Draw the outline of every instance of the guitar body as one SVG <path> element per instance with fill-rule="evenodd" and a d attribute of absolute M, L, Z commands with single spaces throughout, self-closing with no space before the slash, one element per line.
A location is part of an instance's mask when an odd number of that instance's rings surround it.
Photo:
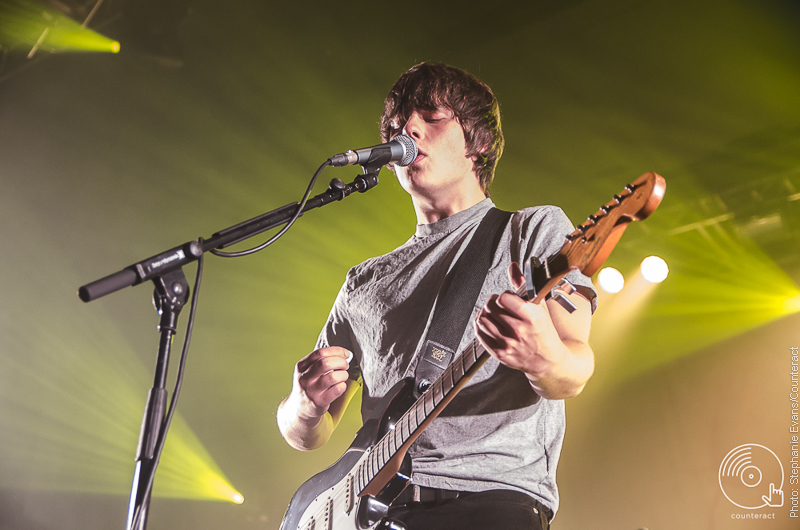
<path fill-rule="evenodd" d="M 307 480 L 294 494 L 286 511 L 280 530 L 360 530 L 375 529 L 386 516 L 389 504 L 400 494 L 410 479 L 411 471 L 411 461 L 405 454 L 398 470 L 385 484 L 377 485 L 380 489 L 378 495 L 358 497 L 354 486 L 356 470 L 367 460 L 375 442 L 394 427 L 395 423 L 413 403 L 413 379 L 404 379 L 397 383 L 379 403 L 373 416 L 366 421 L 345 453 L 336 463 Z"/>

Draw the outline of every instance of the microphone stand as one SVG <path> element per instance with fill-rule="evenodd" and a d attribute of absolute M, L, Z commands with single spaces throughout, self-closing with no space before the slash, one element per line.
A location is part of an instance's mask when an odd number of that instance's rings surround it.
<path fill-rule="evenodd" d="M 166 383 L 172 339 L 177 330 L 177 320 L 181 310 L 188 299 L 189 285 L 181 268 L 152 279 L 155 285 L 153 303 L 160 317 L 159 327 L 160 339 L 153 387 L 148 392 L 136 453 L 134 475 L 127 514 L 126 530 L 134 530 L 134 516 L 137 530 L 145 530 L 150 498 L 148 487 L 156 469 L 156 449 L 163 430 L 167 399 Z"/>
<path fill-rule="evenodd" d="M 165 435 L 165 418 L 167 399 L 166 381 L 172 340 L 176 332 L 179 313 L 189 298 L 189 286 L 183 271 L 183 266 L 200 258 L 204 253 L 233 245 L 268 230 L 289 222 L 297 211 L 298 203 L 294 202 L 215 233 L 211 238 L 194 240 L 133 264 L 117 272 L 80 287 L 78 293 L 81 301 L 88 302 L 124 288 L 152 280 L 155 286 L 153 302 L 160 317 L 159 326 L 160 338 L 153 386 L 148 393 L 136 452 L 135 465 L 125 530 L 144 530 L 146 526 L 152 483 L 158 461 L 157 444 Z M 364 174 L 360 175 L 350 184 L 345 184 L 339 179 L 332 179 L 327 190 L 307 201 L 300 214 L 344 198 L 356 191 L 363 193 L 377 185 L 381 166 L 371 167 L 363 166 Z"/>

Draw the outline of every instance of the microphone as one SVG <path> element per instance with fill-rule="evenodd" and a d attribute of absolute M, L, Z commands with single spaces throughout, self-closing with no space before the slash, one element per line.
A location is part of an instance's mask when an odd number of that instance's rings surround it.
<path fill-rule="evenodd" d="M 398 135 L 389 142 L 371 147 L 348 151 L 344 153 L 339 153 L 328 159 L 331 166 L 338 167 L 357 164 L 363 166 L 381 166 L 392 163 L 402 166 L 407 166 L 415 160 L 418 154 L 418 150 L 416 144 L 412 138 L 406 135 Z"/>

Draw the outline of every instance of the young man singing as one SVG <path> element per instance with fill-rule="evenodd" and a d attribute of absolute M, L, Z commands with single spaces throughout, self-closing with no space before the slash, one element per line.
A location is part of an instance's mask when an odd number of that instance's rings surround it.
<path fill-rule="evenodd" d="M 407 452 L 413 461 L 412 483 L 390 508 L 390 517 L 405 524 L 408 530 L 439 529 L 546 529 L 559 506 L 555 474 L 565 429 L 564 400 L 579 394 L 593 372 L 593 354 L 588 344 L 594 290 L 589 279 L 577 272 L 567 277 L 578 289 L 571 294 L 563 293 L 578 309 L 570 313 L 552 299 L 540 304 L 528 303 L 509 290 L 525 283 L 519 265 L 533 256 L 543 259 L 556 253 L 573 227 L 559 208 L 546 206 L 517 211 L 503 228 L 468 326 L 463 332 L 457 353 L 476 337 L 492 356 L 439 416 L 425 430 Z M 414 376 L 441 287 L 485 215 L 494 207 L 488 192 L 503 145 L 498 102 L 488 86 L 462 70 L 441 64 L 421 63 L 403 74 L 388 94 L 381 122 L 381 138 L 385 142 L 402 133 L 414 138 L 420 153 L 410 166 L 393 168 L 403 189 L 410 194 L 419 225 L 409 240 L 393 251 L 351 268 L 314 350 L 296 364 L 292 391 L 279 407 L 277 424 L 288 443 L 297 449 L 310 450 L 326 443 L 362 380 L 362 416 L 368 419 L 377 403 L 401 378 Z"/>

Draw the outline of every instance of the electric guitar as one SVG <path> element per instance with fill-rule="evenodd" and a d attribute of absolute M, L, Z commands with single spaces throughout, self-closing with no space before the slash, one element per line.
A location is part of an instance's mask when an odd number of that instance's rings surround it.
<path fill-rule="evenodd" d="M 380 401 L 373 416 L 366 421 L 345 453 L 335 464 L 306 481 L 295 493 L 286 512 L 280 530 L 379 530 L 399 527 L 386 519 L 388 507 L 410 481 L 411 463 L 406 453 L 411 444 L 455 396 L 490 356 L 476 338 L 444 371 L 436 381 L 417 400 L 413 398 L 414 378 L 403 379 Z M 630 222 L 645 219 L 659 206 L 666 189 L 665 179 L 651 172 L 643 175 L 617 195 L 566 237 L 566 242 L 558 253 L 541 262 L 533 258 L 525 267 L 526 283 L 516 293 L 536 304 L 552 296 L 569 310 L 570 301 L 555 291 L 556 287 L 569 292 L 572 287 L 562 279 L 571 270 L 579 269 L 587 276 L 594 275 L 611 252 Z"/>

